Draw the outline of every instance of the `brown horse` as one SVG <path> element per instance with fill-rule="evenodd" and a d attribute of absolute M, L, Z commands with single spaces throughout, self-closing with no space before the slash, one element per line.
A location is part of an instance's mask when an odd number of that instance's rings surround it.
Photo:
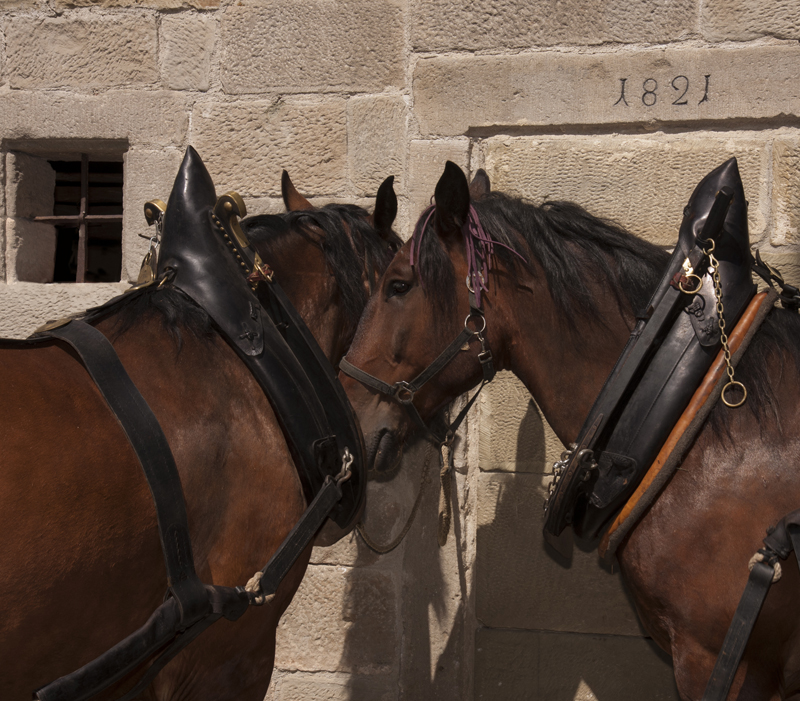
<path fill-rule="evenodd" d="M 569 203 L 547 203 L 540 207 L 489 190 L 487 177 L 482 171 L 470 187 L 460 169 L 449 162 L 436 189 L 436 206 L 391 263 L 366 308 L 347 359 L 354 366 L 389 384 L 415 379 L 460 332 L 469 314 L 473 328 L 479 327 L 468 301 L 468 257 L 463 232 L 471 207 L 495 246 L 482 300 L 486 326 L 484 336 L 497 368 L 513 371 L 527 387 L 563 444 L 573 441 L 634 326 L 634 312 L 647 302 L 668 260 L 666 253 Z M 737 368 L 736 378 L 751 388 L 747 408 L 731 409 L 719 402 L 685 458 L 681 468 L 617 552 L 620 568 L 646 630 L 673 658 L 677 686 L 683 699 L 700 699 L 748 576 L 747 562 L 760 545 L 766 529 L 800 505 L 800 441 L 797 437 L 800 424 L 800 320 L 795 312 L 772 310 Z M 737 700 L 800 699 L 800 580 L 794 554 L 783 566 L 783 580 L 770 591 L 728 698 Z M 403 441 L 417 427 L 399 402 L 339 373 L 361 422 L 368 454 L 377 469 L 389 469 L 398 459 Z M 413 404 L 425 420 L 482 379 L 475 336 L 472 342 L 416 393 Z M 416 264 L 409 262 L 412 245 Z"/>
<path fill-rule="evenodd" d="M 29 699 L 33 690 L 86 664 L 142 625 L 164 597 L 165 571 L 152 499 L 141 469 L 124 433 L 80 363 L 66 345 L 51 343 L 41 348 L 0 350 L 0 528 L 4 534 L 0 555 L 0 591 L 3 597 L 0 637 L 0 699 Z M 300 481 L 273 409 L 250 372 L 212 326 L 207 315 L 180 291 L 163 286 L 126 293 L 97 327 L 112 341 L 121 361 L 160 422 L 175 457 L 184 491 L 197 571 L 204 582 L 240 587 L 268 561 L 307 506 Z M 397 208 L 390 178 L 380 190 L 374 215 L 352 205 L 329 205 L 316 210 L 297 193 L 284 172 L 287 229 L 274 236 L 259 216 L 243 223 L 256 249 L 272 269 L 331 361 L 336 364 L 348 346 L 370 289 L 400 242 L 390 228 Z M 272 603 L 248 612 L 237 622 L 218 622 L 173 660 L 157 677 L 144 696 L 158 700 L 211 699 L 262 700 L 271 678 L 277 623 L 298 588 L 311 552 L 308 546 L 283 581 Z M 101 697 L 116 698 L 132 683 L 125 679 Z"/>

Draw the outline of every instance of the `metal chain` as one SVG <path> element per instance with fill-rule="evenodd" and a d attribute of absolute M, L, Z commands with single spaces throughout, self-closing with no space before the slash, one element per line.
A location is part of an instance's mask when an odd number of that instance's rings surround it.
<path fill-rule="evenodd" d="M 722 297 L 721 284 L 719 272 L 719 262 L 713 254 L 714 246 L 713 239 L 711 248 L 707 253 L 714 283 L 716 306 L 720 336 L 726 364 L 726 370 L 729 381 L 723 388 L 721 392 L 721 399 L 726 406 L 733 408 L 741 406 L 747 398 L 747 390 L 743 384 L 735 380 L 728 339 L 725 329 L 724 311 Z M 732 402 L 726 399 L 726 391 L 737 386 L 741 389 L 743 396 L 738 402 Z"/>

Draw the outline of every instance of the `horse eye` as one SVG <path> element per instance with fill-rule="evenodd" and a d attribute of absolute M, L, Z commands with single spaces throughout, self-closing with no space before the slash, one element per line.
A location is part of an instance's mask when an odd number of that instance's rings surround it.
<path fill-rule="evenodd" d="M 400 296 L 405 295 L 411 288 L 411 284 L 400 280 L 394 280 L 389 285 L 389 293 L 386 297 Z"/>

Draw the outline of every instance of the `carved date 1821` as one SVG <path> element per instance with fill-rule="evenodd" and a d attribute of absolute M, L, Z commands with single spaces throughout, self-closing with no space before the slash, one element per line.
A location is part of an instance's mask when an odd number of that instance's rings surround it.
<path fill-rule="evenodd" d="M 690 79 L 684 75 L 679 75 L 674 77 L 668 85 L 672 89 L 659 93 L 659 82 L 654 78 L 647 78 L 643 81 L 640 95 L 628 85 L 628 78 L 620 78 L 620 96 L 614 104 L 629 107 L 628 96 L 632 100 L 641 99 L 642 104 L 648 108 L 656 105 L 660 99 L 672 100 L 671 105 L 680 106 L 689 104 Z M 710 74 L 705 74 L 704 79 L 704 89 L 702 97 L 697 103 L 698 105 L 709 101 Z"/>

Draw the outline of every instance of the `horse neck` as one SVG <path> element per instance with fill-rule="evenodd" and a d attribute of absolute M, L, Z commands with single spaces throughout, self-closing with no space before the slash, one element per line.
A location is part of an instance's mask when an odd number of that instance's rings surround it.
<path fill-rule="evenodd" d="M 634 318 L 624 318 L 620 312 L 615 296 L 602 288 L 596 290 L 597 307 L 602 311 L 597 318 L 587 319 L 565 314 L 555 303 L 541 273 L 521 281 L 505 305 L 512 311 L 509 326 L 512 330 L 505 366 L 516 374 L 526 386 L 559 439 L 566 445 L 574 440 L 627 340 Z"/>

